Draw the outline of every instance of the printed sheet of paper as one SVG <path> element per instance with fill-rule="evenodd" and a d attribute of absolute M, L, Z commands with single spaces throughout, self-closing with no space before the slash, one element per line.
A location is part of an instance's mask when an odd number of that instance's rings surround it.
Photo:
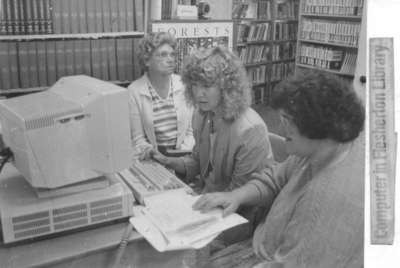
<path fill-rule="evenodd" d="M 217 235 L 223 231 L 240 224 L 247 223 L 246 219 L 237 214 L 232 214 L 222 218 L 222 210 L 218 209 L 207 213 L 192 210 L 192 206 L 200 196 L 194 196 L 186 193 L 185 191 L 178 190 L 176 191 L 168 191 L 146 198 L 145 205 L 136 216 L 131 218 L 130 221 L 133 225 L 156 249 L 160 251 L 195 248 L 201 248 L 214 239 Z"/>

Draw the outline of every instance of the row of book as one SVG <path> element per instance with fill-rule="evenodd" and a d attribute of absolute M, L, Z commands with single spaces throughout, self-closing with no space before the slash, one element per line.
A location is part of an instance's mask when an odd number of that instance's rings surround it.
<path fill-rule="evenodd" d="M 232 18 L 236 19 L 245 18 L 268 20 L 271 20 L 272 18 L 279 19 L 296 19 L 298 12 L 299 4 L 299 0 L 261 0 L 257 1 L 251 0 L 247 0 L 236 4 L 233 10 L 232 14 Z"/>
<path fill-rule="evenodd" d="M 253 1 L 250 0 L 246 1 L 241 1 L 237 3 L 234 6 L 232 12 L 232 18 L 235 19 L 247 18 L 248 19 L 262 19 L 269 20 L 272 18 L 271 14 L 271 9 L 272 5 L 271 0 L 267 0 Z"/>
<path fill-rule="evenodd" d="M 60 34 L 83 33 L 108 32 L 119 32 L 143 30 L 143 0 L 35 0 L 0 0 L 2 7 L 0 10 L 0 35 L 45 34 Z"/>
<path fill-rule="evenodd" d="M 138 65 L 134 52 L 137 47 L 137 40 L 133 38 L 121 38 L 119 39 L 70 40 L 64 41 L 40 41 L 18 42 L 0 42 L 0 89 L 30 88 L 51 86 L 61 77 L 70 75 L 83 74 L 89 75 L 103 80 L 126 83 L 134 80 L 140 75 L 141 71 Z"/>
<path fill-rule="evenodd" d="M 51 0 L 0 0 L 0 35 L 39 34 L 50 34 L 53 32 L 53 28 Z"/>
<path fill-rule="evenodd" d="M 287 62 L 275 63 L 271 65 L 270 80 L 272 82 L 277 82 L 282 80 L 288 76 L 294 73 L 295 65 L 294 61 L 292 62 Z"/>
<path fill-rule="evenodd" d="M 356 53 L 347 51 L 340 49 L 333 48 L 321 46 L 307 45 L 302 44 L 300 47 L 300 54 L 298 55 L 299 59 L 299 63 L 307 65 L 315 66 L 319 68 L 333 70 L 348 74 L 352 74 L 354 71 L 356 63 Z"/>
<path fill-rule="evenodd" d="M 229 43 L 228 44 L 229 40 L 227 36 L 223 36 L 219 37 L 209 37 L 177 38 L 177 44 L 176 67 L 175 72 L 180 73 L 186 56 L 188 55 L 194 50 L 200 47 L 208 48 L 217 46 L 221 46 L 228 47 Z"/>
<path fill-rule="evenodd" d="M 238 25 L 237 42 L 259 41 L 263 41 L 272 40 L 272 30 L 271 23 L 266 22 L 264 23 L 255 23 L 245 22 Z"/>
<path fill-rule="evenodd" d="M 323 14 L 335 15 L 348 16 L 361 16 L 363 11 L 363 4 L 364 0 L 305 0 L 302 9 L 302 13 Z"/>
<path fill-rule="evenodd" d="M 269 101 L 270 89 L 269 85 L 266 83 L 262 84 L 254 85 L 252 91 L 252 105 L 263 103 L 265 103 Z"/>
<path fill-rule="evenodd" d="M 275 18 L 280 19 L 296 19 L 298 14 L 299 6 L 299 1 L 297 0 L 276 0 L 276 4 L 274 6 Z"/>
<path fill-rule="evenodd" d="M 261 65 L 256 67 L 247 69 L 247 73 L 249 77 L 249 79 L 253 86 L 257 86 L 255 85 L 260 84 L 267 82 L 267 66 L 265 65 Z"/>
<path fill-rule="evenodd" d="M 357 54 L 355 53 L 351 53 L 347 52 L 345 55 L 342 65 L 341 70 L 339 70 L 343 73 L 350 74 L 354 74 L 356 66 L 357 56 Z"/>
<path fill-rule="evenodd" d="M 300 38 L 303 39 L 312 40 L 331 43 L 340 44 L 356 47 L 358 46 L 359 35 L 360 33 L 361 27 L 360 23 L 351 22 L 347 21 L 336 21 L 326 20 L 312 19 L 304 18 L 300 30 Z"/>
<path fill-rule="evenodd" d="M 265 63 L 269 61 L 271 61 L 271 46 L 269 45 L 248 45 L 250 46 L 243 47 L 239 47 L 238 50 L 238 55 L 242 62 L 246 64 L 257 63 Z"/>
<path fill-rule="evenodd" d="M 271 57 L 272 61 L 285 60 L 293 60 L 295 59 L 296 51 L 296 43 L 294 42 L 282 42 L 284 43 L 273 44 L 272 47 L 272 52 Z"/>
<path fill-rule="evenodd" d="M 274 40 L 293 40 L 297 39 L 298 22 L 275 22 L 274 25 Z"/>

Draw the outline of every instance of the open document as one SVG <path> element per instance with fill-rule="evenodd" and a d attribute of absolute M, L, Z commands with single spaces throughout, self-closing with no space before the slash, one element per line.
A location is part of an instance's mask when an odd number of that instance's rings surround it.
<path fill-rule="evenodd" d="M 143 235 L 150 244 L 160 252 L 171 250 L 190 249 L 197 249 L 205 246 L 223 231 L 240 224 L 247 223 L 246 219 L 237 214 L 232 214 L 222 218 L 222 209 L 216 209 L 207 213 L 203 213 L 193 210 L 192 206 L 200 196 L 195 196 L 188 194 L 182 189 L 172 191 L 168 191 L 145 198 L 145 205 L 138 208 L 134 216 L 130 220 L 131 224 L 135 227 L 137 231 Z"/>

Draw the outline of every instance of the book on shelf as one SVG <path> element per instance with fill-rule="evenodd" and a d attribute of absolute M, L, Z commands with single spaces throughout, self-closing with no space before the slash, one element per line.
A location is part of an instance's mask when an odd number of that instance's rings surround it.
<path fill-rule="evenodd" d="M 331 21 L 333 20 L 314 19 L 304 18 L 300 30 L 300 38 L 306 40 L 311 40 L 335 44 L 339 44 L 356 47 L 358 46 L 358 41 L 361 28 L 360 23 L 356 22 L 340 20 Z"/>
<path fill-rule="evenodd" d="M 138 9 L 143 8 L 142 0 L 115 0 L 111 1 L 105 0 L 1 0 L 0 17 L 0 35 L 47 34 L 59 34 L 82 33 L 109 32 L 134 31 L 136 27 L 134 21 L 143 20 L 143 11 Z M 136 10 L 140 16 L 136 19 Z M 141 22 L 140 30 L 143 28 L 143 22 Z"/>
<path fill-rule="evenodd" d="M 352 16 L 362 16 L 364 0 L 308 0 L 304 2 L 302 8 L 302 12 L 305 13 L 327 15 Z"/>
<path fill-rule="evenodd" d="M 274 9 L 275 17 L 278 19 L 296 19 L 298 14 L 298 7 L 299 9 L 298 1 L 288 0 L 275 0 Z"/>
<path fill-rule="evenodd" d="M 222 215 L 222 209 L 217 209 L 204 213 L 193 210 L 192 206 L 200 196 L 195 196 L 187 193 L 185 189 L 172 190 L 165 191 L 146 197 L 144 201 L 145 205 L 136 207 L 134 214 L 130 221 L 137 231 L 142 234 L 147 241 L 157 250 L 161 252 L 173 250 L 192 249 L 197 249 L 203 247 L 209 243 L 223 231 L 238 225 L 246 223 L 246 219 L 235 213 L 224 217 Z"/>

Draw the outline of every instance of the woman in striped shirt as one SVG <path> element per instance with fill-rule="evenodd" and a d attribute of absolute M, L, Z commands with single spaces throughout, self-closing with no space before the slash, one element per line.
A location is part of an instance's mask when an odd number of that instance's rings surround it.
<path fill-rule="evenodd" d="M 141 41 L 139 45 L 138 57 L 141 65 L 145 72 L 143 76 L 132 83 L 128 88 L 130 95 L 130 115 L 133 144 L 136 153 L 142 158 L 148 158 L 151 151 L 156 149 L 162 151 L 169 149 L 191 150 L 194 144 L 193 132 L 191 127 L 192 111 L 192 106 L 186 102 L 184 95 L 184 87 L 179 76 L 173 73 L 175 69 L 175 57 L 176 41 L 174 37 L 167 33 L 163 32 L 147 34 Z"/>

